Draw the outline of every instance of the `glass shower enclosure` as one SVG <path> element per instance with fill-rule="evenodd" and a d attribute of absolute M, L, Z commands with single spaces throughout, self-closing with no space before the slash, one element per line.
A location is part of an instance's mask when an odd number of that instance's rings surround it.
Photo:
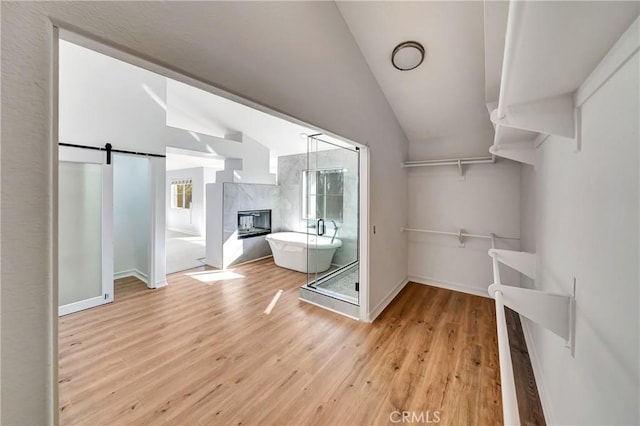
<path fill-rule="evenodd" d="M 302 217 L 307 226 L 307 286 L 323 294 L 355 305 L 359 303 L 359 148 L 342 146 L 320 139 L 320 134 L 307 137 L 307 164 L 302 176 Z"/>

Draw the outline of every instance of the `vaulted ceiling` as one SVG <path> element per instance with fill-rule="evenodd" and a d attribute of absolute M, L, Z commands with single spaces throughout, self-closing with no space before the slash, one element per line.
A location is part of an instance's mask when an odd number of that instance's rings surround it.
<path fill-rule="evenodd" d="M 338 7 L 374 75 L 410 142 L 417 143 L 426 143 L 431 140 L 466 135 L 486 135 L 467 139 L 468 153 L 484 150 L 492 143 L 487 137 L 492 130 L 485 104 L 484 51 L 484 27 L 483 2 L 428 2 L 337 2 Z M 396 45 L 407 40 L 419 41 L 427 51 L 425 61 L 416 69 L 403 72 L 394 68 L 391 63 L 391 53 Z"/>
<path fill-rule="evenodd" d="M 432 146 L 445 139 L 442 152 L 429 152 L 429 156 L 486 154 L 494 133 L 485 105 L 483 2 L 437 2 L 337 2 L 332 17 L 333 32 L 341 27 L 346 29 L 329 40 L 322 39 L 306 47 L 309 55 L 331 58 L 344 46 L 356 44 L 360 51 L 352 51 L 354 61 L 362 63 L 364 68 L 343 67 L 352 79 L 363 79 L 366 72 L 371 72 L 382 91 L 409 141 L 419 145 Z M 299 137 L 300 133 L 314 133 L 312 129 L 279 120 L 226 99 L 191 88 L 180 91 L 169 85 L 158 83 L 154 93 L 165 103 L 167 125 L 206 135 L 221 137 L 228 133 L 243 132 L 267 145 L 277 156 L 306 151 L 306 144 Z M 397 71 L 391 64 L 390 58 L 393 47 L 405 40 L 418 40 L 426 49 L 426 59 L 420 67 L 408 72 Z M 106 65 L 86 75 L 87 87 L 100 87 L 100 81 L 110 81 L 107 77 L 101 78 L 98 74 L 110 74 L 110 68 Z M 131 93 L 122 93 L 122 97 L 129 99 L 129 109 L 136 109 L 134 101 L 147 102 L 140 88 L 142 80 L 133 90 L 141 97 L 133 99 Z M 309 102 L 315 102 L 322 88 L 318 87 L 316 92 L 309 92 Z M 286 65 L 305 72 L 298 60 Z M 176 107 L 178 99 L 190 99 L 180 108 Z M 77 62 L 82 60 L 81 49 L 75 49 Z M 165 115 L 157 105 L 151 105 L 157 114 Z M 73 72 L 81 73 L 87 66 L 77 66 Z M 138 70 L 149 79 L 155 78 L 151 73 Z M 130 129 L 131 126 L 113 126 L 114 129 Z M 454 147 L 450 140 L 458 138 L 458 146 Z M 118 91 L 111 88 L 110 96 L 116 96 Z M 232 59 L 223 54 L 223 63 Z M 126 65 L 113 61 L 113 67 Z M 85 139 L 90 136 L 84 134 L 75 138 Z M 87 61 L 95 54 L 86 53 Z M 77 104 L 63 101 L 63 106 Z M 189 139 L 189 135 L 183 132 L 180 136 Z M 73 77 L 74 84 L 81 80 Z M 267 66 L 261 62 L 255 66 Z M 292 4 L 292 9 L 301 6 Z M 94 115 L 104 118 L 104 114 Z"/>
<path fill-rule="evenodd" d="M 323 3 L 215 4 L 219 14 L 230 8 L 236 23 L 218 17 L 225 33 L 232 34 L 256 7 L 273 14 L 265 18 L 256 11 L 249 26 L 259 38 L 237 39 L 229 51 L 211 52 L 199 59 L 214 61 L 217 67 L 244 68 L 233 59 L 251 61 L 266 74 L 288 74 L 290 86 L 277 89 L 254 78 L 247 92 L 273 90 L 285 99 L 294 89 L 308 94 L 308 103 L 336 104 L 347 103 L 345 83 L 356 79 L 371 81 L 366 94 L 377 92 L 376 81 L 410 143 L 409 156 L 415 159 L 486 155 L 495 133 L 485 104 L 498 101 L 508 1 L 383 1 L 338 1 L 334 5 Z M 147 83 L 165 106 L 166 114 L 154 105 L 156 115 L 166 118 L 166 124 L 192 132 L 220 137 L 229 133 L 242 132 L 268 146 L 276 156 L 307 150 L 300 133 L 314 133 L 314 129 L 281 120 L 218 96 L 181 85 L 165 85 L 164 81 L 156 84 Z M 407 40 L 419 41 L 426 48 L 426 60 L 416 69 L 404 72 L 396 69 L 391 65 L 391 53 L 396 45 Z M 311 63 L 327 63 L 339 57 L 340 68 L 332 78 L 333 86 L 312 79 L 313 85 L 294 86 L 295 79 L 310 72 Z M 112 81 L 108 77 L 99 78 L 99 73 L 111 75 L 106 66 L 95 70 L 80 66 L 75 72 L 85 72 L 87 90 L 77 91 L 90 100 L 86 93 L 95 93 L 99 81 Z M 362 103 L 362 109 L 351 108 L 343 119 L 368 122 L 370 115 L 363 112 L 372 97 L 360 96 L 354 103 Z M 150 94 L 141 92 L 142 80 L 126 94 L 130 109 L 137 109 L 135 102 L 148 102 Z M 597 61 L 618 36 L 614 34 L 596 49 L 592 42 L 588 47 Z M 536 64 L 536 74 L 548 69 L 548 62 L 556 62 L 554 69 L 562 71 L 562 61 L 548 58 Z M 618 21 L 638 6 L 629 1 L 627 6 L 617 9 Z M 120 138 L 135 137 L 127 126 L 113 126 L 125 132 Z M 194 144 L 187 132 L 175 133 L 170 138 L 182 137 Z M 324 20 L 308 21 L 309 16 L 317 17 L 320 9 Z M 307 20 L 308 24 L 301 25 L 295 13 Z M 104 109 L 104 98 L 100 98 L 98 110 Z M 113 87 L 108 87 L 111 98 L 117 94 Z M 82 105 L 77 102 L 64 102 L 60 105 Z M 81 79 L 74 77 L 69 81 L 76 85 Z M 78 139 L 88 139 L 90 134 L 81 134 Z M 201 31 L 210 31 L 210 26 L 202 26 Z M 605 10 L 608 6 L 603 2 L 598 8 Z M 348 52 L 341 56 L 337 54 L 349 47 Z M 80 112 L 87 112 L 86 101 Z M 569 2 L 563 7 L 578 7 Z M 280 18 L 280 25 L 270 25 Z M 621 32 L 627 26 L 619 24 Z M 292 15 L 282 16 L 285 11 Z"/>

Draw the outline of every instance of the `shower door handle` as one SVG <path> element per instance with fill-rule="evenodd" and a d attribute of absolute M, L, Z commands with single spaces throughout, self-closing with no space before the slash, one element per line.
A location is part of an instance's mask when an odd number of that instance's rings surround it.
<path fill-rule="evenodd" d="M 317 224 L 317 228 L 316 226 L 318 236 L 323 236 L 325 233 L 325 223 L 323 219 L 318 219 Z"/>

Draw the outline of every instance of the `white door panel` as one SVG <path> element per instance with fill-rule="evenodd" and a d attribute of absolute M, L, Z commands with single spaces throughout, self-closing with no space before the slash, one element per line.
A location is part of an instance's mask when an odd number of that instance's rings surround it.
<path fill-rule="evenodd" d="M 113 297 L 113 255 L 112 232 L 112 165 L 105 165 L 106 153 L 102 151 L 63 146 L 59 148 L 58 211 L 58 272 L 59 315 L 64 315 L 112 301 Z"/>

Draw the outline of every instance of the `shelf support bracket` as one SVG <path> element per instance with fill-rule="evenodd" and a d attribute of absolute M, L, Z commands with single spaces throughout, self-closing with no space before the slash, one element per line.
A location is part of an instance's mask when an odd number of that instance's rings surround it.
<path fill-rule="evenodd" d="M 514 286 L 497 284 L 490 284 L 488 291 L 490 295 L 495 298 L 495 293 L 498 292 L 502 293 L 504 305 L 509 307 L 513 310 L 548 329 L 565 340 L 568 346 L 573 352 L 575 323 L 575 297 L 568 295 L 550 293 L 541 291 L 522 288 Z"/>
<path fill-rule="evenodd" d="M 574 151 L 577 153 L 581 152 L 582 148 L 582 107 L 581 106 L 574 108 L 575 131 L 575 146 Z"/>
<path fill-rule="evenodd" d="M 460 176 L 460 179 L 463 180 L 465 179 L 463 165 L 462 166 L 462 161 L 463 160 L 459 159 L 457 160 L 457 164 Z"/>
<path fill-rule="evenodd" d="M 571 139 L 576 137 L 574 102 L 573 94 L 570 93 L 536 100 L 519 104 L 511 105 L 506 108 L 505 114 L 502 118 L 498 116 L 498 110 L 494 110 L 491 115 L 491 121 L 497 125 L 509 127 L 541 133 L 554 135 Z"/>
<path fill-rule="evenodd" d="M 536 165 L 535 152 L 535 148 L 531 141 L 521 141 L 523 142 L 511 143 L 498 146 L 494 145 L 489 148 L 489 152 L 494 155 L 524 163 L 534 166 Z"/>
<path fill-rule="evenodd" d="M 499 249 L 491 248 L 488 252 L 489 256 L 494 257 L 501 263 L 506 265 L 530 278 L 535 280 L 536 262 L 536 257 L 535 253 L 522 252 L 518 251 Z"/>

